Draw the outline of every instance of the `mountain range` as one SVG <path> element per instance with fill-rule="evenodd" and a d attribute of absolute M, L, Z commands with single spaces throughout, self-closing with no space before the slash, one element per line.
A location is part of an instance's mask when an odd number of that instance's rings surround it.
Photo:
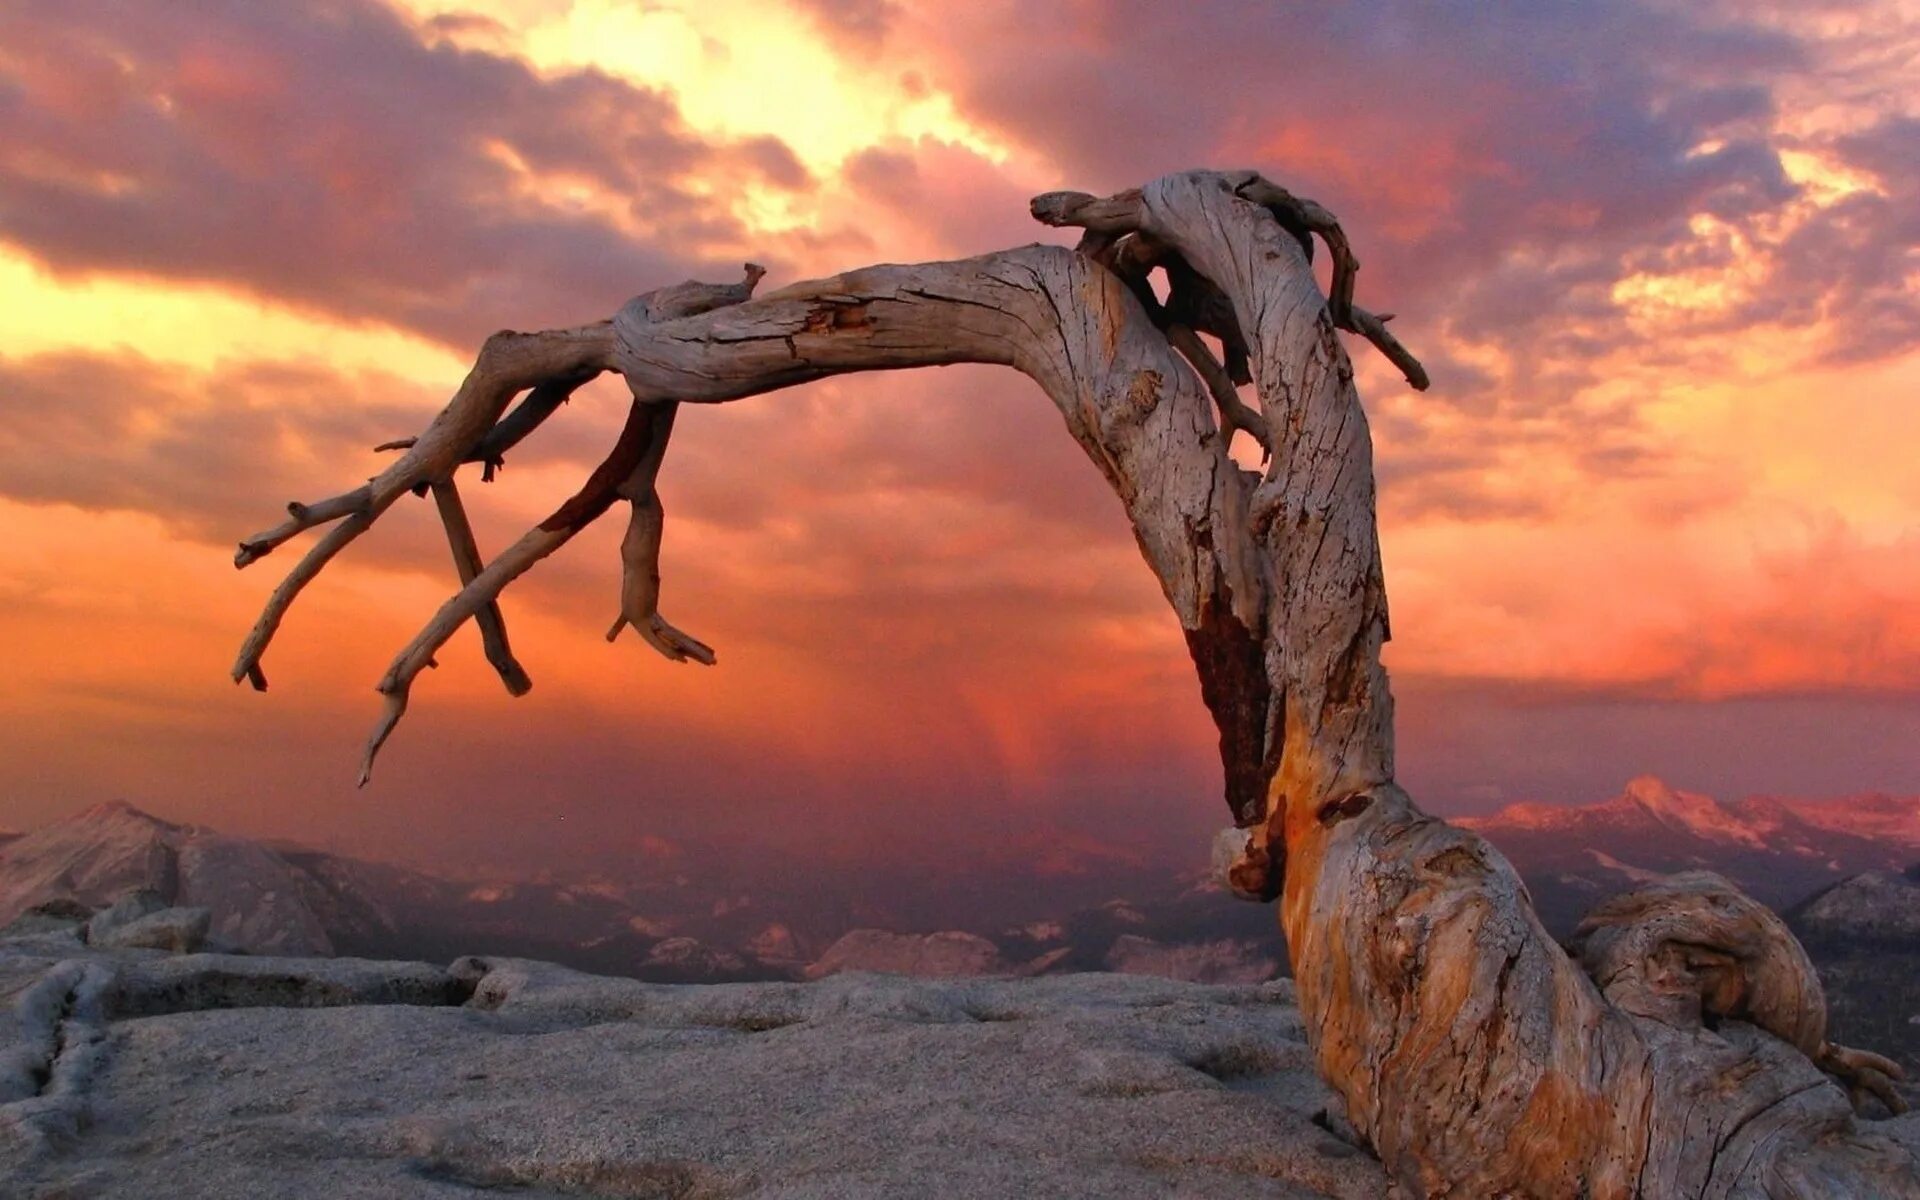
<path fill-rule="evenodd" d="M 1233 903 L 1206 877 L 1153 871 L 1118 855 L 1097 860 L 1103 869 L 1084 878 L 1046 865 L 1029 876 L 1014 879 L 1007 864 L 988 864 L 978 878 L 929 879 L 920 891 L 890 905 L 891 881 L 847 882 L 837 893 L 814 882 L 738 879 L 665 843 L 630 879 L 458 880 L 285 843 L 246 839 L 201 826 L 170 822 L 118 801 L 92 806 L 23 835 L 0 835 L 0 927 L 48 904 L 74 903 L 95 910 L 133 890 L 151 891 L 165 904 L 208 908 L 214 944 L 252 954 L 353 956 L 443 961 L 474 952 L 543 959 L 590 971 L 667 983 L 802 978 L 858 969 L 936 976 L 1033 974 L 1105 969 L 1207 982 L 1248 982 L 1271 978 L 1281 971 L 1281 952 L 1266 911 Z M 1089 900 L 1111 886 L 1130 897 Z"/>
<path fill-rule="evenodd" d="M 1920 860 L 1920 796 L 1898 797 L 1875 793 L 1818 801 L 1757 796 L 1730 802 L 1676 789 L 1652 775 L 1632 779 L 1618 796 L 1595 805 L 1562 807 L 1535 803 L 1515 804 L 1487 817 L 1458 819 L 1456 823 L 1480 833 L 1507 856 L 1525 878 L 1544 923 L 1557 934 L 1565 935 L 1596 902 L 1656 875 L 1703 867 L 1725 875 L 1762 902 L 1784 912 L 1821 889 L 1866 871 L 1896 872 Z"/>
<path fill-rule="evenodd" d="M 39 905 L 65 900 L 98 909 L 132 889 L 151 889 L 166 903 L 209 908 L 214 941 L 253 954 L 346 955 L 443 961 L 474 951 L 539 958 L 587 970 L 664 982 L 810 978 L 852 969 L 924 975 L 1014 975 L 1105 969 L 1206 982 L 1253 982 L 1283 971 L 1283 951 L 1267 909 L 1234 902 L 1202 871 L 1179 872 L 1099 847 L 1078 847 L 1073 871 L 1015 848 L 1002 859 L 960 865 L 951 878 L 919 873 L 909 885 L 886 877 L 787 880 L 744 877 L 671 842 L 650 843 L 632 878 L 451 879 L 413 869 L 163 820 L 124 802 L 92 806 L 23 835 L 0 835 L 0 927 Z M 1725 803 L 1641 776 L 1612 799 L 1585 807 L 1523 804 L 1459 823 L 1480 831 L 1519 868 L 1550 931 L 1564 936 L 1597 901 L 1655 875 L 1702 867 L 1720 872 L 1783 913 L 1866 871 L 1894 882 L 1843 910 L 1854 915 L 1906 896 L 1900 871 L 1920 860 L 1920 797 L 1869 795 L 1819 802 L 1759 796 Z M 1809 925 L 1807 937 L 1834 943 L 1835 922 Z"/>

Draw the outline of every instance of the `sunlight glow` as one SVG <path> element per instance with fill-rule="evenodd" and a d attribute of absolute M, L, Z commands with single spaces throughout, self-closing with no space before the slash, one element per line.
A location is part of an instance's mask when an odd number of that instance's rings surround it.
<path fill-rule="evenodd" d="M 0 305 L 6 313 L 7 354 L 21 357 L 48 352 L 130 350 L 154 361 L 202 369 L 234 360 L 322 361 L 340 370 L 375 369 L 402 377 L 426 380 L 458 379 L 469 365 L 450 349 L 419 336 L 378 324 L 344 325 L 282 305 L 253 299 L 217 286 L 112 275 L 61 277 L 47 272 L 18 250 L 0 243 Z"/>
<path fill-rule="evenodd" d="M 518 3 L 506 0 L 475 4 L 454 0 L 404 0 L 419 17 L 478 10 L 507 28 L 526 60 L 545 72 L 595 68 L 645 86 L 671 90 L 687 123 L 702 133 L 735 137 L 769 135 L 782 139 L 811 171 L 830 172 L 856 151 L 891 140 L 928 136 L 965 147 L 996 163 L 1007 158 L 1007 148 L 958 115 L 950 95 L 930 87 L 905 88 L 883 65 L 856 66 L 839 53 L 803 15 L 780 6 L 737 0 L 639 5 L 613 0 L 575 0 L 570 4 Z"/>

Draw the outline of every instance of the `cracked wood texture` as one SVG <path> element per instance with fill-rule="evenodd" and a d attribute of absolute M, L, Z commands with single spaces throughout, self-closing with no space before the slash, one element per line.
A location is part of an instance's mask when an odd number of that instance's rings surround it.
<path fill-rule="evenodd" d="M 1392 702 L 1379 652 L 1389 636 L 1368 429 L 1339 329 L 1362 334 L 1420 388 L 1426 373 L 1377 317 L 1352 303 L 1355 259 L 1332 215 L 1249 172 L 1185 172 L 1109 198 L 1054 192 L 1033 201 L 1037 219 L 1086 230 L 1080 249 L 1035 245 L 952 262 L 873 266 L 752 298 L 758 267 L 739 285 L 682 284 L 635 299 L 613 323 L 490 339 L 457 396 L 397 462 L 362 489 L 291 510 L 293 520 L 241 544 L 243 566 L 314 525 L 339 521 L 274 594 L 233 672 L 262 686 L 261 659 L 288 605 L 328 561 L 407 491 L 443 488 L 464 462 L 493 466 L 584 377 L 618 371 L 636 405 L 623 438 L 560 523 L 569 534 L 623 498 L 635 505 L 619 614 L 669 659 L 712 662 L 713 652 L 658 618 L 659 472 L 674 404 L 729 402 L 835 374 L 968 362 L 1005 364 L 1034 379 L 1116 493 L 1182 630 L 1219 732 L 1227 799 L 1243 842 L 1227 876 L 1239 895 L 1277 901 L 1318 1066 L 1403 1192 L 1432 1197 L 1920 1197 L 1920 1176 L 1906 1151 L 1857 1122 L 1839 1078 L 1861 1094 L 1889 1095 L 1886 1060 L 1826 1043 L 1819 985 L 1785 926 L 1719 879 L 1692 876 L 1609 905 L 1590 918 L 1575 957 L 1545 934 L 1512 867 L 1479 837 L 1422 813 L 1394 781 Z M 488 638 L 505 645 L 494 602 L 505 585 L 564 540 L 543 526 L 479 571 L 463 556 L 461 588 L 388 672 L 382 739 L 404 709 L 405 687 L 460 625 L 484 614 Z M 1238 409 L 1185 325 L 1149 311 L 1122 263 L 1157 263 L 1199 312 L 1231 306 L 1206 320 L 1230 363 L 1247 362 L 1255 407 Z M 1227 454 L 1232 428 L 1257 409 L 1272 455 L 1263 474 L 1242 470 Z M 1308 231 L 1335 248 L 1334 305 L 1320 292 L 1310 269 Z"/>

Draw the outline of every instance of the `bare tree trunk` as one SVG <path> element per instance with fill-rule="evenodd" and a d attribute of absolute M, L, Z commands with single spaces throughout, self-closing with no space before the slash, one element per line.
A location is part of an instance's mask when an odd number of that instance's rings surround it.
<path fill-rule="evenodd" d="M 726 402 L 834 374 L 961 362 L 1003 363 L 1035 379 L 1117 494 L 1184 633 L 1220 737 L 1228 803 L 1243 834 L 1228 876 L 1240 895 L 1277 900 L 1320 1070 L 1393 1175 L 1414 1196 L 1920 1197 L 1915 1164 L 1896 1144 L 1858 1127 L 1837 1079 L 1890 1098 L 1890 1062 L 1825 1042 L 1825 1005 L 1804 955 L 1778 920 L 1716 878 L 1690 876 L 1608 906 L 1588 920 L 1574 959 L 1544 933 L 1511 866 L 1480 838 L 1423 814 L 1394 782 L 1391 696 L 1379 656 L 1389 628 L 1377 540 L 1370 439 L 1338 328 L 1364 335 L 1421 388 L 1426 373 L 1377 316 L 1353 304 L 1355 258 L 1333 215 L 1251 173 L 1189 172 L 1110 198 L 1056 192 L 1034 200 L 1036 218 L 1087 230 L 1078 250 L 1035 245 L 954 262 L 872 267 L 749 299 L 758 269 L 732 288 L 687 283 L 638 298 L 613 323 L 541 334 L 495 334 L 455 399 L 391 468 L 362 489 L 293 511 L 290 522 L 241 544 L 240 566 L 314 524 L 339 521 L 274 595 L 233 671 L 263 687 L 260 660 L 287 605 L 328 559 L 410 489 L 445 489 L 463 462 L 494 464 L 585 377 L 618 370 L 635 396 L 627 431 L 578 497 L 491 563 L 477 568 L 463 514 L 447 519 L 464 585 L 397 660 L 380 686 L 389 704 L 367 759 L 402 715 L 411 681 L 466 619 L 476 618 L 511 690 L 518 682 L 495 601 L 504 586 L 621 498 L 634 504 L 616 632 L 629 623 L 668 658 L 712 662 L 713 652 L 659 619 L 657 473 L 676 404 Z M 1263 475 L 1242 470 L 1226 454 L 1233 430 L 1245 429 L 1272 453 Z M 1308 263 L 1314 234 L 1328 245 L 1335 267 L 1332 298 L 1321 296 Z M 1144 280 L 1164 269 L 1172 292 L 1162 305 Z M 1251 382 L 1257 410 L 1234 390 Z"/>

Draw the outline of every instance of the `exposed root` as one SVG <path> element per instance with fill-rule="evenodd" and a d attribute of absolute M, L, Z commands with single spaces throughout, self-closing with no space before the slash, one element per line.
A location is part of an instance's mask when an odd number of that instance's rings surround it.
<path fill-rule="evenodd" d="M 1790 1043 L 1813 1059 L 1825 1044 L 1826 1006 L 1818 976 L 1800 945 L 1777 916 L 1715 873 L 1694 871 L 1668 877 L 1607 900 L 1583 919 L 1569 944 L 1578 961 L 1609 999 L 1626 1011 L 1680 1027 L 1697 1027 L 1708 1017 L 1743 1019 Z"/>
<path fill-rule="evenodd" d="M 1608 900 L 1581 922 L 1570 947 L 1609 999 L 1624 1010 L 1679 1026 L 1698 1026 L 1705 1017 L 1746 1020 L 1789 1043 L 1844 1086 L 1858 1111 L 1871 1096 L 1897 1115 L 1908 1107 L 1892 1084 L 1906 1077 L 1900 1065 L 1878 1054 L 1837 1045 L 1826 1039 L 1827 1007 L 1817 973 L 1787 926 L 1771 911 L 1713 873 L 1696 871 L 1675 875 Z"/>

